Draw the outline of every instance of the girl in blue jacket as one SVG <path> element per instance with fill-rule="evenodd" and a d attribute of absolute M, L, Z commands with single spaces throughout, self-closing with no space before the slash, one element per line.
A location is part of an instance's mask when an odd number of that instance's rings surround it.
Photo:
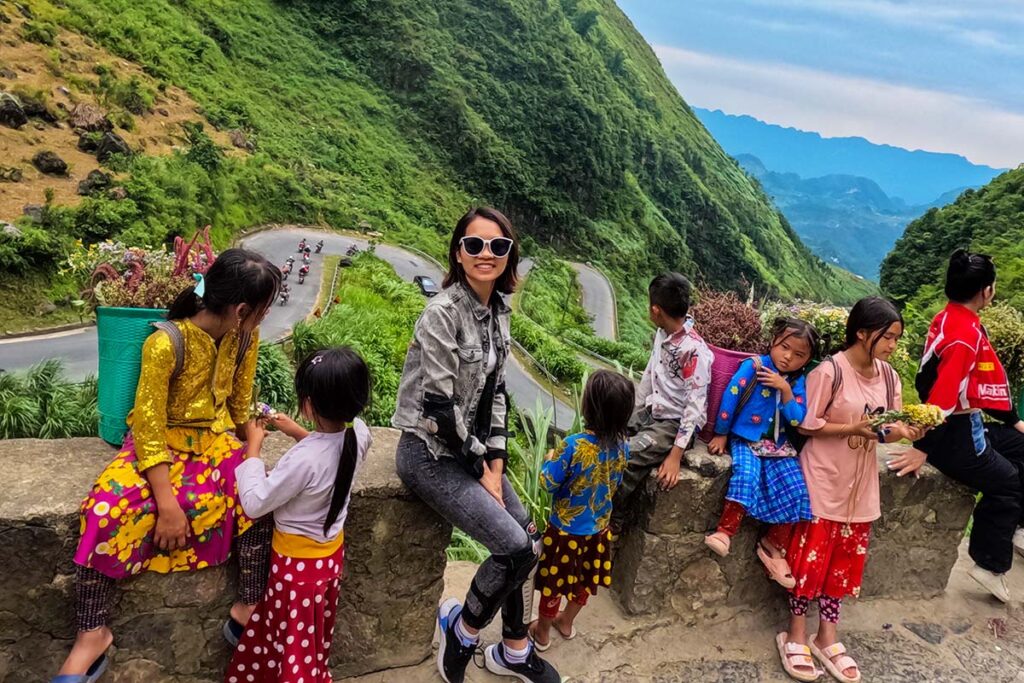
<path fill-rule="evenodd" d="M 724 392 L 715 426 L 715 436 L 709 444 L 709 451 L 716 454 L 726 453 L 727 444 L 732 458 L 732 473 L 722 514 L 716 532 L 706 537 L 705 542 L 716 554 L 728 555 L 732 535 L 736 534 L 745 514 L 775 526 L 759 543 L 757 553 L 773 579 L 788 588 L 793 586 L 793 579 L 782 553 L 788 543 L 787 532 L 791 523 L 812 519 L 807 487 L 797 458 L 798 452 L 787 436 L 787 429 L 794 430 L 806 416 L 806 394 L 803 368 L 818 354 L 819 336 L 814 327 L 801 320 L 786 318 L 775 321 L 769 354 L 743 361 Z"/>

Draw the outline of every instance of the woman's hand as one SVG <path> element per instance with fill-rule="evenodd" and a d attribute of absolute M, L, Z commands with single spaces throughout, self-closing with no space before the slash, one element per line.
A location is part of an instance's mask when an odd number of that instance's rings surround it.
<path fill-rule="evenodd" d="M 927 459 L 927 454 L 915 448 L 911 447 L 899 453 L 895 457 L 888 461 L 887 465 L 890 471 L 895 471 L 897 475 L 901 477 L 910 474 L 919 476 L 919 471 Z"/>
<path fill-rule="evenodd" d="M 482 486 L 491 494 L 502 508 L 506 507 L 503 497 L 503 466 L 501 461 L 497 460 L 489 462 L 485 460 L 483 463 L 483 473 L 479 481 Z"/>
<path fill-rule="evenodd" d="M 899 439 L 905 439 L 911 441 L 912 443 L 921 439 L 928 430 L 927 428 L 903 423 L 899 423 L 893 426 L 893 431 L 898 435 Z"/>
<path fill-rule="evenodd" d="M 787 380 L 780 374 L 772 370 L 762 367 L 757 372 L 757 381 L 766 387 L 780 391 L 783 402 L 786 403 L 793 399 L 792 388 Z"/>
<path fill-rule="evenodd" d="M 177 500 L 172 499 L 157 506 L 157 520 L 154 532 L 154 543 L 162 550 L 171 551 L 185 547 L 189 527 L 186 515 Z"/>
<path fill-rule="evenodd" d="M 1018 431 L 1024 433 L 1024 421 L 1019 420 L 1014 424 L 1014 428 Z"/>
<path fill-rule="evenodd" d="M 708 451 L 712 454 L 720 455 L 726 452 L 728 437 L 727 435 L 715 435 L 708 444 Z"/>
<path fill-rule="evenodd" d="M 260 457 L 262 445 L 267 433 L 262 420 L 257 421 L 252 421 L 248 423 L 247 432 L 248 439 L 246 443 L 246 451 L 244 457 L 245 459 L 256 458 Z"/>

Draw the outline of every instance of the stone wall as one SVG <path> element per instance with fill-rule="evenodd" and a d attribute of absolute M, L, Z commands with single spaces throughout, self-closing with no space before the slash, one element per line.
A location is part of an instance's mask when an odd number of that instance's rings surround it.
<path fill-rule="evenodd" d="M 721 559 L 703 544 L 704 536 L 715 528 L 728 484 L 731 465 L 730 457 L 709 455 L 702 443 L 686 454 L 680 482 L 671 492 L 659 492 L 653 477 L 637 495 L 613 568 L 613 586 L 625 611 L 631 614 L 665 614 L 693 622 L 714 617 L 717 608 L 742 606 L 782 610 L 784 590 L 767 578 L 754 552 L 759 523 L 748 518 L 732 542 L 730 555 Z M 958 547 L 974 505 L 974 493 L 926 465 L 918 477 L 899 477 L 887 471 L 885 451 L 879 450 L 882 518 L 874 524 L 862 593 L 863 597 L 928 597 L 943 592 L 958 554 Z"/>
<path fill-rule="evenodd" d="M 115 453 L 98 439 L 70 439 L 54 441 L 21 440 L 0 441 L 0 469 L 6 479 L 0 505 L 0 537 L 4 541 L 0 562 L 0 683 L 39 683 L 57 670 L 73 639 L 72 558 L 78 535 L 78 505 L 99 472 Z M 352 506 L 346 526 L 346 565 L 332 665 L 336 678 L 416 663 L 429 656 L 435 613 L 442 586 L 450 526 L 405 490 L 393 471 L 397 431 L 374 429 L 375 443 L 354 487 Z M 229 652 L 219 632 L 235 593 L 235 568 L 232 564 L 188 574 L 144 575 L 123 584 L 114 624 L 116 647 L 108 680 L 117 683 L 204 683 L 222 680 Z M 272 460 L 286 450 L 290 441 L 279 434 L 267 440 L 266 450 Z"/>

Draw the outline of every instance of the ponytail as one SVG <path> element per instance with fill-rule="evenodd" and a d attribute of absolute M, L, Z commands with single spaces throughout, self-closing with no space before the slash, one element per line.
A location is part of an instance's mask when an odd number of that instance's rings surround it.
<path fill-rule="evenodd" d="M 196 315 L 202 308 L 202 300 L 195 292 L 195 285 L 188 287 L 179 294 L 170 306 L 167 315 L 167 320 L 182 320 Z"/>
<path fill-rule="evenodd" d="M 323 530 L 326 537 L 330 529 L 336 521 L 350 494 L 356 465 L 358 457 L 358 444 L 354 426 L 351 422 L 346 428 L 343 444 L 340 454 L 340 460 L 335 479 L 331 500 Z"/>

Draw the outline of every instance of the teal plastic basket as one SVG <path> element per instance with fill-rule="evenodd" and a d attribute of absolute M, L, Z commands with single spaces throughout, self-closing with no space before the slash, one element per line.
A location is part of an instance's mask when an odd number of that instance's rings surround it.
<path fill-rule="evenodd" d="M 151 323 L 165 319 L 167 309 L 153 309 L 106 307 L 97 307 L 96 312 L 98 348 L 98 392 L 99 436 L 110 445 L 121 446 L 127 431 L 126 418 L 133 406 L 140 372 L 142 347 L 146 339 L 154 330 Z"/>

